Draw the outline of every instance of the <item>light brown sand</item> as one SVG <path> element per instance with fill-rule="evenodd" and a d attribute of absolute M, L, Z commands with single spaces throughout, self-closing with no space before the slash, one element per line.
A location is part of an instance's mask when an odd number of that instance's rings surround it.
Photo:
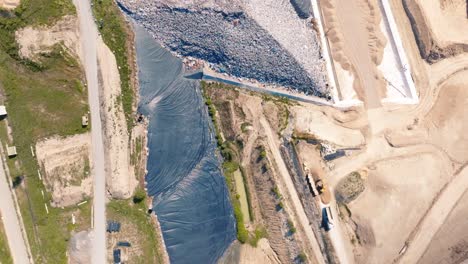
<path fill-rule="evenodd" d="M 48 191 L 52 193 L 52 206 L 61 207 L 75 205 L 84 199 L 91 196 L 92 187 L 91 166 L 90 148 L 91 140 L 89 133 L 62 138 L 56 137 L 40 141 L 36 145 L 36 153 L 38 161 L 41 167 L 41 176 Z"/>
<path fill-rule="evenodd" d="M 6 9 L 15 9 L 20 4 L 20 0 L 0 0 L 0 7 Z"/>
<path fill-rule="evenodd" d="M 452 43 L 464 43 L 468 44 L 468 28 L 467 5 L 466 0 L 415 0 L 420 6 L 425 16 L 425 19 L 429 26 L 437 43 L 441 46 L 446 46 Z"/>
<path fill-rule="evenodd" d="M 379 27 L 381 16 L 376 0 L 330 0 L 321 2 L 325 20 L 325 29 L 330 45 L 333 59 L 342 66 L 341 68 L 352 73 L 355 78 L 353 86 L 359 98 L 364 101 L 369 108 L 380 107 L 380 98 L 384 96 L 385 84 L 380 73 L 376 68 L 381 62 L 386 41 Z"/>
<path fill-rule="evenodd" d="M 41 26 L 36 28 L 30 27 L 22 28 L 15 33 L 16 39 L 20 47 L 19 52 L 20 56 L 34 60 L 36 55 L 41 52 L 45 52 L 50 51 L 55 44 L 62 43 L 66 49 L 67 48 L 70 53 L 77 57 L 79 57 L 81 53 L 81 46 L 78 40 L 79 38 L 78 21 L 76 16 L 65 16 L 54 25 L 55 26 L 49 27 Z"/>
<path fill-rule="evenodd" d="M 120 78 L 115 57 L 111 50 L 107 47 L 101 39 L 99 39 L 97 50 L 101 89 L 101 95 L 103 102 L 101 110 L 104 118 L 103 120 L 105 139 L 105 149 L 107 161 L 106 176 L 106 183 L 110 193 L 114 198 L 124 199 L 130 198 L 138 182 L 135 176 L 135 172 L 130 163 L 129 134 L 128 134 L 126 121 L 122 105 L 118 99 L 121 93 L 120 86 Z"/>

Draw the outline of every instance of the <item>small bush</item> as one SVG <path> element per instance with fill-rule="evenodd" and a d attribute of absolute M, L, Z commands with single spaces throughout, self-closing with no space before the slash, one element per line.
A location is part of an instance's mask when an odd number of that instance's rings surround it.
<path fill-rule="evenodd" d="M 251 124 L 247 122 L 245 122 L 241 124 L 241 130 L 243 133 L 247 132 L 247 127 L 251 126 Z"/>
<path fill-rule="evenodd" d="M 282 196 L 277 186 L 276 185 L 273 189 L 272 187 L 272 191 L 275 195 L 277 199 L 282 199 Z"/>
<path fill-rule="evenodd" d="M 277 210 L 279 211 L 283 209 L 284 207 L 284 206 L 283 202 L 279 202 L 277 205 Z"/>
<path fill-rule="evenodd" d="M 144 190 L 139 188 L 135 191 L 135 193 L 133 199 L 133 203 L 136 204 L 143 202 L 146 198 L 146 194 Z"/>
<path fill-rule="evenodd" d="M 239 202 L 237 201 L 238 202 L 233 202 L 234 215 L 235 215 L 237 227 L 237 239 L 243 244 L 248 241 L 249 235 L 249 234 L 246 228 L 245 227 L 243 220 L 243 214 L 242 214 Z"/>
<path fill-rule="evenodd" d="M 307 261 L 307 257 L 305 253 L 303 252 L 302 252 L 297 256 L 299 257 L 297 257 L 300 262 L 302 263 L 306 263 Z"/>
<path fill-rule="evenodd" d="M 257 247 L 258 243 L 259 240 L 267 237 L 267 232 L 266 228 L 262 227 L 257 227 L 254 232 L 254 236 L 249 240 L 249 244 L 254 247 Z"/>
<path fill-rule="evenodd" d="M 295 227 L 293 222 L 290 220 L 289 219 L 287 224 L 289 229 L 289 230 L 291 233 L 292 234 L 293 234 L 297 231 Z"/>
<path fill-rule="evenodd" d="M 228 173 L 232 173 L 239 169 L 239 164 L 235 162 L 224 162 L 223 165 L 224 171 Z"/>

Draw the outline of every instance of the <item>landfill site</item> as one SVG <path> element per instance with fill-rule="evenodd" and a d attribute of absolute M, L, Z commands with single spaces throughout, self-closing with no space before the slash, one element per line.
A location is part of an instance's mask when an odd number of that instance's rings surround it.
<path fill-rule="evenodd" d="M 229 247 L 221 259 L 221 263 L 391 263 L 460 263 L 468 258 L 468 242 L 466 238 L 466 199 L 468 183 L 468 139 L 464 132 L 467 127 L 468 86 L 468 9 L 466 0 L 328 0 L 314 1 L 124 1 L 120 2 L 126 12 L 148 30 L 155 39 L 178 56 L 184 57 L 188 70 L 201 66 L 215 78 L 205 78 L 202 88 L 212 118 L 223 157 L 234 165 L 227 180 L 232 199 L 238 204 L 243 217 L 237 218 L 238 230 L 240 221 L 251 238 L 256 238 L 253 246 L 240 239 Z"/>
<path fill-rule="evenodd" d="M 468 0 L 119 0 L 109 2 L 123 18 L 127 39 L 124 56 L 105 42 L 106 17 L 96 20 L 90 12 L 104 1 L 81 2 L 76 0 L 77 13 L 55 20 L 55 26 L 30 26 L 19 29 L 13 34 L 19 56 L 32 64 L 59 46 L 76 58 L 76 70 L 93 71 L 93 79 L 82 73 L 76 89 L 89 91 L 89 106 L 80 98 L 84 112 L 75 118 L 79 133 L 62 136 L 46 133 L 25 148 L 37 165 L 37 180 L 45 210 L 39 224 L 48 220 L 47 216 L 56 214 L 67 235 L 58 239 L 64 251 L 56 262 L 81 263 L 215 263 L 223 264 L 336 263 L 456 264 L 468 262 L 468 4 Z M 37 230 L 35 220 L 25 229 L 20 211 L 18 224 L 5 222 L 5 227 L 17 226 L 16 235 L 25 246 L 29 263 L 56 260 L 45 253 L 38 257 L 47 229 Z M 24 154 L 24 146 L 8 144 L 6 162 L 15 168 Z M 122 73 L 129 73 L 127 87 L 132 95 L 128 116 L 124 109 Z M 13 9 L 20 3 L 12 0 L 0 0 L 0 7 Z M 24 177 L 17 176 L 17 188 L 25 189 Z M 15 133 L 6 123 L 8 137 Z"/>

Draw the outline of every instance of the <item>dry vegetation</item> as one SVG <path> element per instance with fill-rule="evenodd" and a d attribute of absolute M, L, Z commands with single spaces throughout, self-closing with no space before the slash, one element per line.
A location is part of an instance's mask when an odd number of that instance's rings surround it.
<path fill-rule="evenodd" d="M 276 259 L 283 263 L 292 261 L 297 258 L 301 251 L 301 244 L 296 239 L 296 229 L 289 220 L 289 214 L 286 210 L 282 195 L 278 188 L 278 177 L 274 163 L 271 159 L 263 131 L 260 127 L 259 116 L 266 118 L 277 134 L 281 134 L 286 128 L 289 121 L 289 103 L 281 99 L 270 97 L 263 97 L 263 104 L 261 96 L 250 95 L 231 87 L 219 84 L 209 83 L 204 83 L 204 92 L 211 114 L 214 118 L 222 155 L 225 161 L 224 165 L 226 178 L 237 219 L 239 215 L 239 201 L 236 197 L 237 193 L 231 174 L 237 167 L 241 169 L 248 199 L 249 212 L 252 220 L 244 226 L 249 234 L 247 239 L 242 238 L 242 225 L 238 225 L 238 237 L 241 242 L 249 242 L 250 246 L 258 247 L 259 240 L 266 236 L 268 240 L 262 243 L 260 248 L 252 251 L 249 246 L 243 245 L 238 253 L 242 256 L 241 263 L 252 256 L 246 256 L 243 252 L 251 252 L 260 259 L 266 256 L 271 264 Z M 267 249 L 271 247 L 272 251 Z M 235 168 L 231 167 L 235 164 Z"/>

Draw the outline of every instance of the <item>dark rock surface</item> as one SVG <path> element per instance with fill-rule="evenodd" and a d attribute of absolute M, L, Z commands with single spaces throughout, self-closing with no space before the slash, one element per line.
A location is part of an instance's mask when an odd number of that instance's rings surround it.
<path fill-rule="evenodd" d="M 135 20 L 149 31 L 157 41 L 170 50 L 182 56 L 189 56 L 205 60 L 219 72 L 224 72 L 237 77 L 252 78 L 264 83 L 275 84 L 318 96 L 324 96 L 328 93 L 323 76 L 323 72 L 317 72 L 316 68 L 312 69 L 304 69 L 305 63 L 297 61 L 298 56 L 295 57 L 252 18 L 244 12 L 242 3 L 235 1 L 228 3 L 218 0 L 213 0 L 209 3 L 197 4 L 197 1 L 144 1 L 134 2 L 130 0 L 123 0 L 119 3 Z M 315 57 L 311 57 L 310 60 L 320 60 L 318 52 L 314 52 Z"/>

